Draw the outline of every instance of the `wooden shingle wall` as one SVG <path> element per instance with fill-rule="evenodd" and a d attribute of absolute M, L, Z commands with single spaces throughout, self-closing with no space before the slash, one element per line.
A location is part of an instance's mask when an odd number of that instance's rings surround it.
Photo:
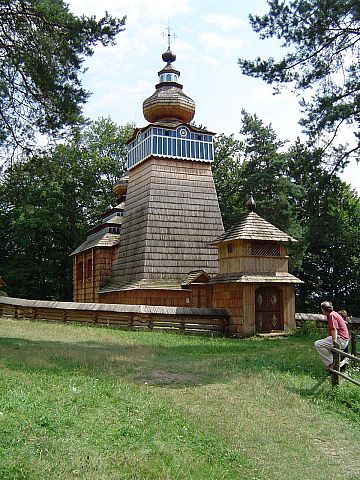
<path fill-rule="evenodd" d="M 129 171 L 129 182 L 118 258 L 114 264 L 111 283 L 147 278 L 152 279 L 182 279 L 189 271 L 201 269 L 211 274 L 218 273 L 217 248 L 208 244 L 223 231 L 222 221 L 211 171 L 210 164 L 206 163 L 160 158 L 151 158 Z"/>

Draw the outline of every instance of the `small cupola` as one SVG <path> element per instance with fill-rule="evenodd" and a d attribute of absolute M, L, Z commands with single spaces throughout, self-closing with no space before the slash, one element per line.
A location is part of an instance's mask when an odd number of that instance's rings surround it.
<path fill-rule="evenodd" d="M 176 55 L 171 51 L 169 46 L 167 51 L 162 54 L 162 58 L 166 65 L 163 69 L 158 72 L 159 82 L 156 86 L 156 90 L 157 89 L 170 84 L 176 84 L 175 86 L 182 89 L 182 85 L 179 82 L 180 72 L 173 68 L 172 64 L 176 59 Z"/>

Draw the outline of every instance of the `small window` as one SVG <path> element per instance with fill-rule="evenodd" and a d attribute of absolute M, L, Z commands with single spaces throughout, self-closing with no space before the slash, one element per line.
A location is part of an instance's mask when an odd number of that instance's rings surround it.
<path fill-rule="evenodd" d="M 166 81 L 171 81 L 171 74 L 167 74 L 166 77 Z"/>
<path fill-rule="evenodd" d="M 275 242 L 270 242 L 252 241 L 251 244 L 251 255 L 258 256 L 280 256 L 280 245 Z"/>
<path fill-rule="evenodd" d="M 83 263 L 82 261 L 77 263 L 76 271 L 77 281 L 79 283 L 83 281 Z"/>
<path fill-rule="evenodd" d="M 228 243 L 227 247 L 228 253 L 232 253 L 233 251 L 233 245 L 232 243 Z"/>
<path fill-rule="evenodd" d="M 87 278 L 90 279 L 92 277 L 93 269 L 92 259 L 90 258 L 88 259 L 87 260 Z"/>

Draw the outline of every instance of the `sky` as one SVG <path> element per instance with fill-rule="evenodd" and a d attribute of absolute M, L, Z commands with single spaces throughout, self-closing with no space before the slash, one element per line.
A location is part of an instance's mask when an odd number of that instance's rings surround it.
<path fill-rule="evenodd" d="M 261 40 L 251 27 L 248 18 L 249 14 L 264 14 L 269 10 L 265 0 L 66 0 L 71 12 L 77 15 L 95 15 L 102 18 L 106 10 L 110 15 L 117 17 L 127 16 L 125 30 L 117 35 L 117 45 L 105 47 L 96 45 L 94 55 L 85 61 L 86 71 L 83 76 L 83 85 L 92 94 L 84 108 L 84 114 L 92 119 L 110 116 L 113 121 L 120 125 L 134 122 L 139 128 L 147 124 L 142 113 L 142 102 L 153 93 L 158 79 L 157 72 L 165 66 L 160 55 L 167 49 L 167 29 L 169 25 L 176 37 L 171 39 L 171 50 L 178 56 L 173 65 L 181 73 L 180 80 L 183 85 L 183 91 L 196 102 L 195 122 L 216 133 L 234 134 L 235 138 L 239 138 L 242 108 L 251 114 L 255 114 L 267 125 L 271 124 L 280 139 L 292 142 L 302 134 L 298 122 L 301 116 L 298 104 L 299 98 L 289 90 L 274 96 L 271 87 L 261 80 L 248 77 L 242 74 L 238 65 L 238 58 L 252 59 L 256 57 L 281 56 L 285 51 L 278 40 Z M 360 167 L 353 162 L 341 176 L 360 192 Z"/>

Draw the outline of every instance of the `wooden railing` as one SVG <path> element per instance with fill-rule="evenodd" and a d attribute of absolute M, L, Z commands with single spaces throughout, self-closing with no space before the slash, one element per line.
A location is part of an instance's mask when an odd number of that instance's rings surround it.
<path fill-rule="evenodd" d="M 44 320 L 58 322 L 86 323 L 96 325 L 100 325 L 126 329 L 167 330 L 176 330 L 181 332 L 223 335 L 229 335 L 230 315 L 226 309 L 213 309 L 134 305 L 116 304 L 84 303 L 30 300 L 7 297 L 0 297 L 0 316 L 10 316 L 16 319 Z"/>
<path fill-rule="evenodd" d="M 341 377 L 350 382 L 360 387 L 360 382 L 347 375 L 340 371 L 340 361 L 341 357 L 345 357 L 350 359 L 350 362 L 354 363 L 360 363 L 360 358 L 359 358 L 340 349 L 337 343 L 336 346 L 328 349 L 333 352 L 333 368 L 329 368 L 329 370 L 332 374 L 332 386 L 338 386 Z"/>

